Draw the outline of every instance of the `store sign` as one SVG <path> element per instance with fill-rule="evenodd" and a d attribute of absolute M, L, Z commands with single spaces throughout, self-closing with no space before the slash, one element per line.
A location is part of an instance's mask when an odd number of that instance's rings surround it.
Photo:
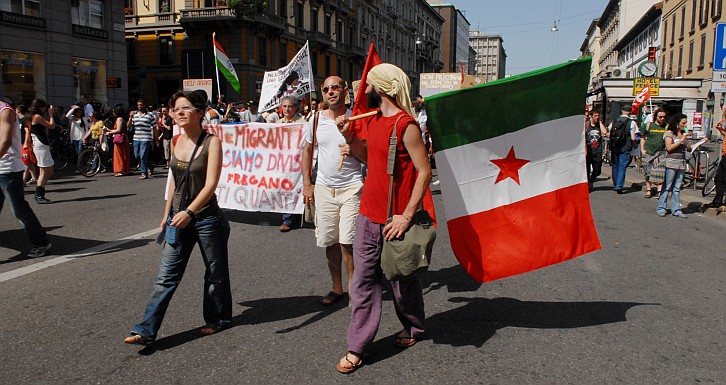
<path fill-rule="evenodd" d="M 39 28 L 46 29 L 46 19 L 36 17 L 4 11 L 0 11 L 0 22 L 15 24 L 19 25 Z"/>
<path fill-rule="evenodd" d="M 108 39 L 109 36 L 106 30 L 90 27 L 74 24 L 72 24 L 72 34 L 77 35 L 91 37 L 95 38 Z"/>
<path fill-rule="evenodd" d="M 650 77 L 646 78 L 633 78 L 633 96 L 637 96 L 645 87 L 650 87 L 650 95 L 654 97 L 659 95 L 660 78 L 653 78 Z"/>
<path fill-rule="evenodd" d="M 715 93 L 720 92 L 726 92 L 726 71 L 715 71 L 714 69 L 711 86 L 711 91 Z"/>
<path fill-rule="evenodd" d="M 108 77 L 110 78 L 106 78 L 106 88 L 121 88 L 121 82 L 119 77 Z"/>

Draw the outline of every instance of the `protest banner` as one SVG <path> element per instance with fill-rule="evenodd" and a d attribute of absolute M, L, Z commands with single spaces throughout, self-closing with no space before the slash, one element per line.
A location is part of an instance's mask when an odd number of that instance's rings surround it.
<path fill-rule="evenodd" d="M 424 73 L 420 74 L 420 94 L 425 98 L 429 96 L 449 91 L 457 90 L 461 88 L 462 79 L 461 73 Z"/>
<path fill-rule="evenodd" d="M 299 214 L 303 213 L 304 203 L 302 197 L 301 146 L 304 139 L 304 123 L 280 124 L 256 123 L 204 126 L 219 137 L 222 143 L 222 170 L 216 193 L 220 207 L 244 211 L 252 211 Z"/>
<path fill-rule="evenodd" d="M 291 96 L 298 100 L 302 99 L 313 90 L 313 75 L 310 62 L 310 55 L 307 41 L 288 65 L 275 71 L 266 71 L 264 75 L 259 105 L 259 111 L 263 112 L 271 110 L 277 107 L 281 104 L 282 97 L 287 96 Z"/>
<path fill-rule="evenodd" d="M 213 79 L 183 79 L 183 90 L 186 91 L 204 90 L 208 96 L 208 100 L 212 95 Z M 208 102 L 212 100 L 210 99 Z"/>

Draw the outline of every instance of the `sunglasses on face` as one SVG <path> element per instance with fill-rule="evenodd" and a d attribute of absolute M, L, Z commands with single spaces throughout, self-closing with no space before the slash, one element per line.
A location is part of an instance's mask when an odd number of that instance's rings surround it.
<path fill-rule="evenodd" d="M 335 92 L 342 90 L 344 87 L 342 85 L 336 84 L 332 84 L 334 85 L 327 86 L 323 86 L 321 90 L 322 90 L 323 93 L 327 93 L 330 90 L 337 91 Z"/>

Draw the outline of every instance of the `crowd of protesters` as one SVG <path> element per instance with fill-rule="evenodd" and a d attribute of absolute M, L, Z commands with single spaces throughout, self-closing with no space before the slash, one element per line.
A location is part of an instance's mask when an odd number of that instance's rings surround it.
<path fill-rule="evenodd" d="M 620 116 L 607 126 L 602 122 L 600 111 L 587 112 L 585 122 L 586 162 L 588 184 L 592 192 L 596 179 L 600 174 L 603 161 L 609 161 L 612 167 L 612 189 L 619 194 L 626 193 L 628 189 L 624 186 L 626 170 L 632 163 L 643 175 L 645 188 L 644 198 L 648 199 L 654 197 L 658 200 L 655 211 L 658 216 L 665 217 L 670 209 L 671 216 L 679 218 L 687 218 L 681 207 L 680 194 L 688 167 L 688 154 L 699 146 L 687 129 L 688 117 L 682 113 L 676 113 L 669 116 L 665 109 L 656 108 L 651 112 L 646 109 L 642 114 L 642 121 L 639 125 L 635 116 L 631 115 L 631 105 L 622 105 L 620 112 Z M 723 198 L 726 187 L 726 174 L 720 162 L 716 178 L 716 195 L 709 207 L 724 208 Z M 726 133 L 720 120 L 715 127 L 722 136 Z M 726 147 L 722 146 L 721 155 L 726 154 Z"/>

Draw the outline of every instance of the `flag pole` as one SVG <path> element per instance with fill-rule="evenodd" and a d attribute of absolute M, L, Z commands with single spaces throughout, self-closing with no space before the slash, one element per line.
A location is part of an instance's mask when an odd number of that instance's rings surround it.
<path fill-rule="evenodd" d="M 213 32 L 213 49 L 215 60 L 215 69 L 217 83 L 218 97 L 218 99 L 221 95 L 221 89 L 219 77 L 219 69 L 217 65 L 216 64 L 217 60 L 216 49 L 214 49 L 216 41 L 216 32 Z"/>

